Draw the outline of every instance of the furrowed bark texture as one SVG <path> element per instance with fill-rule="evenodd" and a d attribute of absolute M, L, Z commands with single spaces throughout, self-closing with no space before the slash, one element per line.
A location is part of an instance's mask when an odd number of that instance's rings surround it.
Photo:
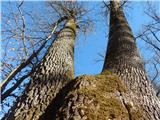
<path fill-rule="evenodd" d="M 160 103 L 151 84 L 147 78 L 144 68 L 142 60 L 137 49 L 131 29 L 128 24 L 123 12 L 122 8 L 120 8 L 119 2 L 111 1 L 110 21 L 110 25 L 109 42 L 104 65 L 102 73 L 98 75 L 92 76 L 81 76 L 74 80 L 73 80 L 60 90 L 56 97 L 47 108 L 46 112 L 41 116 L 40 120 L 103 120 L 160 120 Z"/>
<path fill-rule="evenodd" d="M 66 24 L 62 30 L 61 30 L 56 39 L 52 44 L 41 62 L 34 72 L 32 76 L 32 79 L 22 95 L 17 101 L 11 110 L 3 119 L 6 120 L 38 120 L 39 118 L 44 112 L 47 107 L 55 96 L 59 90 L 59 89 L 63 87 L 64 84 L 74 78 L 73 54 L 74 52 L 74 41 L 76 34 L 76 25 L 74 20 L 72 19 L 71 19 L 66 22 Z"/>
<path fill-rule="evenodd" d="M 131 101 L 133 104 L 139 106 L 136 108 L 142 108 L 143 110 L 143 116 L 145 120 L 159 120 L 160 118 L 160 102 L 156 96 L 156 94 L 151 83 L 148 79 L 145 72 L 143 62 L 139 54 L 132 31 L 128 24 L 124 14 L 122 8 L 116 6 L 120 6 L 119 4 L 114 1 L 111 2 L 110 19 L 110 23 L 109 40 L 103 71 L 106 70 L 110 70 L 119 75 L 129 90 L 130 91 L 130 95 L 126 95 L 126 100 L 124 101 Z"/>
<path fill-rule="evenodd" d="M 47 108 L 45 113 L 41 116 L 40 120 L 103 120 L 160 120 L 160 103 L 151 84 L 147 78 L 144 68 L 143 63 L 136 46 L 132 32 L 125 18 L 122 8 L 119 9 L 119 5 L 113 1 L 111 2 L 110 23 L 110 28 L 108 48 L 102 73 L 98 75 L 92 76 L 81 76 L 70 82 L 64 87 L 59 92 L 56 97 Z"/>
<path fill-rule="evenodd" d="M 118 76 L 109 71 L 104 71 L 104 72 L 98 75 L 92 76 L 88 75 L 84 75 L 77 78 L 68 83 L 57 95 L 56 97 L 51 103 L 48 107 L 45 114 L 43 114 L 39 120 L 145 120 L 143 116 L 143 109 L 141 108 L 138 109 L 136 105 L 133 105 L 132 101 L 130 101 L 126 102 L 126 95 L 129 95 L 130 93 L 126 87 L 119 78 Z"/>

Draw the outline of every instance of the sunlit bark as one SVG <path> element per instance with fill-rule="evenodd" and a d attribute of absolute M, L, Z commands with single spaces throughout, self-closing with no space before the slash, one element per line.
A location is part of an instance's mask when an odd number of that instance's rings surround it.
<path fill-rule="evenodd" d="M 11 110 L 5 117 L 4 119 L 12 120 L 16 119 L 17 120 L 37 120 L 43 114 L 45 110 L 57 93 L 62 86 L 69 81 L 74 78 L 73 53 L 74 55 L 74 42 L 76 34 L 76 24 L 74 19 L 69 19 L 66 23 L 64 27 L 57 36 L 56 40 L 54 41 L 47 52 L 45 56 L 40 63 L 33 73 L 31 82 L 29 84 L 22 95 L 17 101 L 14 106 Z"/>

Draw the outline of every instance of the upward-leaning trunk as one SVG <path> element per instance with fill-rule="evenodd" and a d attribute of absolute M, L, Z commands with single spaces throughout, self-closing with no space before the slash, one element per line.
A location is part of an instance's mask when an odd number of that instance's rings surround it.
<path fill-rule="evenodd" d="M 74 78 L 74 69 L 73 60 L 74 46 L 74 42 L 76 34 L 76 24 L 74 19 L 69 19 L 66 23 L 63 29 L 61 30 L 56 39 L 52 44 L 47 52 L 45 56 L 39 65 L 33 73 L 32 75 L 32 79 L 26 88 L 24 92 L 20 98 L 17 101 L 13 107 L 10 111 L 3 119 L 8 120 L 38 120 L 40 117 L 45 111 L 47 107 L 53 99 L 59 90 L 63 87 L 65 83 L 69 82 L 70 80 Z"/>
<path fill-rule="evenodd" d="M 51 102 L 41 120 L 103 120 L 160 120 L 160 104 L 158 99 L 156 96 L 151 84 L 147 78 L 143 65 L 143 62 L 140 56 L 136 46 L 132 32 L 126 20 L 122 9 L 118 3 L 114 1 L 111 1 L 110 21 L 110 25 L 109 42 L 107 52 L 103 69 L 102 73 L 98 75 L 90 76 L 85 75 L 77 78 L 66 84 L 57 95 L 55 99 Z"/>
<path fill-rule="evenodd" d="M 110 20 L 109 41 L 107 50 L 106 55 L 106 56 L 103 68 L 103 71 L 108 70 L 110 70 L 119 75 L 127 87 L 130 92 L 130 95 L 124 95 L 125 101 L 128 102 L 132 102 L 133 106 L 137 106 L 142 109 L 144 110 L 143 117 L 147 120 L 159 120 L 160 118 L 160 102 L 156 96 L 155 92 L 152 86 L 150 81 L 148 79 L 144 69 L 143 61 L 140 56 L 138 50 L 136 46 L 135 39 L 131 30 L 130 26 L 129 26 L 124 14 L 123 11 L 122 7 L 120 6 L 120 2 L 115 1 L 110 1 Z"/>

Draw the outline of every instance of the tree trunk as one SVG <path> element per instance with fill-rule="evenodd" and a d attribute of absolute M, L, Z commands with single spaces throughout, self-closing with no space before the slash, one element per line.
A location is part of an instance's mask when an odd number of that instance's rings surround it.
<path fill-rule="evenodd" d="M 104 65 L 103 70 L 110 70 L 119 75 L 122 80 L 130 91 L 130 95 L 126 95 L 126 102 L 129 101 L 133 103 L 133 105 L 137 105 L 139 108 L 143 108 L 143 115 L 146 120 L 159 120 L 160 118 L 160 102 L 156 96 L 156 94 L 151 83 L 148 79 L 146 73 L 144 69 L 143 61 L 140 56 L 138 50 L 136 46 L 135 40 L 132 33 L 131 29 L 128 24 L 122 9 L 116 2 L 112 1 L 111 3 L 110 18 L 110 23 L 109 40 L 108 47 L 107 51 Z"/>
<path fill-rule="evenodd" d="M 47 108 L 46 112 L 41 117 L 39 120 L 155 120 L 153 119 L 148 119 L 148 116 L 144 116 L 144 111 L 146 111 L 142 108 L 139 108 L 138 104 L 133 104 L 133 100 L 132 98 L 135 97 L 135 99 L 140 99 L 132 93 L 130 96 L 131 92 L 129 90 L 122 81 L 123 80 L 120 80 L 118 76 L 114 74 L 110 71 L 105 71 L 101 73 L 101 74 L 93 76 L 86 75 L 78 77 L 70 82 L 64 87 L 61 90 L 57 95 L 56 97 Z M 131 98 L 129 97 L 132 95 L 134 96 Z"/>
<path fill-rule="evenodd" d="M 41 62 L 33 73 L 31 77 L 32 79 L 24 91 L 24 92 L 17 101 L 9 113 L 5 115 L 6 116 L 2 119 L 9 120 L 37 120 L 43 114 L 45 110 L 52 100 L 63 86 L 72 79 L 74 78 L 74 67 L 73 62 L 74 46 L 74 42 L 76 34 L 76 25 L 74 20 L 70 18 L 66 23 L 63 29 L 61 30 L 56 39 L 52 44 Z"/>

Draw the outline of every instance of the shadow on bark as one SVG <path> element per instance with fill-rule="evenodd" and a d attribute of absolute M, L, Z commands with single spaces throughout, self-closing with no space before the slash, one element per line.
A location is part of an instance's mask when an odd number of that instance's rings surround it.
<path fill-rule="evenodd" d="M 55 120 L 56 118 L 57 111 L 60 109 L 63 104 L 64 106 L 64 100 L 67 101 L 69 100 L 65 100 L 65 98 L 69 92 L 75 89 L 74 85 L 78 82 L 75 80 L 71 80 L 70 82 L 63 87 L 52 101 L 50 105 L 47 107 L 46 112 L 38 119 L 41 120 Z"/>

